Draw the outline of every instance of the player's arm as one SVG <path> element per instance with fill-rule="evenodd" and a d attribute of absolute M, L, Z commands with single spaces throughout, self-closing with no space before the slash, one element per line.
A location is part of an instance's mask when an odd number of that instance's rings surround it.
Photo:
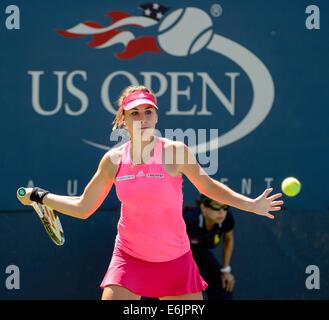
<path fill-rule="evenodd" d="M 114 180 L 117 168 L 118 158 L 115 148 L 106 153 L 101 160 L 99 164 L 96 172 L 85 188 L 83 194 L 76 197 L 57 195 L 49 192 L 43 199 L 43 203 L 56 211 L 76 218 L 85 219 L 95 212 L 102 203 L 110 191 Z M 18 197 L 20 202 L 25 205 L 29 205 L 33 202 L 29 199 L 33 188 L 28 188 L 25 197 Z"/>
<path fill-rule="evenodd" d="M 81 196 L 75 197 L 63 196 L 50 193 L 45 196 L 43 200 L 43 203 L 53 208 L 54 210 L 77 218 L 86 219 L 96 211 L 103 202 L 110 191 L 112 187 L 117 168 L 117 166 L 113 161 L 113 151 L 111 150 L 102 157 L 96 172 L 85 188 L 83 193 Z"/>
<path fill-rule="evenodd" d="M 260 196 L 255 199 L 252 199 L 236 192 L 220 182 L 208 176 L 204 169 L 200 166 L 191 150 L 183 143 L 176 143 L 176 153 L 179 152 L 184 154 L 184 160 L 182 164 L 178 164 L 178 171 L 185 175 L 198 190 L 200 193 L 204 194 L 210 198 L 222 203 L 235 207 L 244 211 L 252 212 L 269 218 L 274 219 L 273 215 L 269 214 L 269 211 L 278 211 L 281 209 L 280 205 L 282 205 L 284 201 L 273 201 L 283 195 L 280 193 L 268 197 L 273 189 L 270 188 L 265 190 Z"/>

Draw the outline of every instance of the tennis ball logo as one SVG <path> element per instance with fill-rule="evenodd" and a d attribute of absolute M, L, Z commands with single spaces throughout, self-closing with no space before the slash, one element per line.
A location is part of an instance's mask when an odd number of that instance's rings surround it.
<path fill-rule="evenodd" d="M 301 188 L 301 184 L 299 180 L 293 177 L 289 177 L 285 179 L 282 182 L 281 186 L 282 192 L 288 196 L 293 197 L 297 195 L 300 192 Z"/>
<path fill-rule="evenodd" d="M 188 8 L 176 10 L 167 16 L 162 22 L 159 27 L 158 41 L 161 48 L 168 53 L 175 56 L 185 56 L 196 53 L 207 45 L 213 36 L 212 21 L 208 14 L 198 8 L 188 7 Z"/>

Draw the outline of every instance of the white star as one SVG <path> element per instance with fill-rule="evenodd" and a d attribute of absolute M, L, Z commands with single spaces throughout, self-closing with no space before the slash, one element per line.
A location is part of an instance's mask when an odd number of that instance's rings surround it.
<path fill-rule="evenodd" d="M 144 12 L 144 14 L 148 16 L 151 15 L 151 10 L 150 9 L 146 9 Z"/>
<path fill-rule="evenodd" d="M 155 3 L 153 5 L 153 9 L 156 10 L 160 9 L 159 8 L 159 4 Z"/>
<path fill-rule="evenodd" d="M 160 19 L 164 16 L 163 15 L 161 12 L 158 12 L 156 15 L 157 18 Z"/>

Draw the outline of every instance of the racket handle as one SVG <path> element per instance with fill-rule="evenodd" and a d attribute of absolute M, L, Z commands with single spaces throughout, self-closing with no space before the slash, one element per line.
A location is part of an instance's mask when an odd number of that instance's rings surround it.
<path fill-rule="evenodd" d="M 27 193 L 25 188 L 24 187 L 20 187 L 17 191 L 17 195 L 20 197 L 24 197 L 26 194 Z"/>

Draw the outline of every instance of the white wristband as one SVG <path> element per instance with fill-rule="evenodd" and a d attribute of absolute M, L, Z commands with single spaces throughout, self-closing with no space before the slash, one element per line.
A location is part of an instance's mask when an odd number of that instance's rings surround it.
<path fill-rule="evenodd" d="M 224 267 L 226 268 L 221 268 L 220 271 L 224 273 L 230 273 L 231 271 L 231 267 L 229 266 Z"/>

